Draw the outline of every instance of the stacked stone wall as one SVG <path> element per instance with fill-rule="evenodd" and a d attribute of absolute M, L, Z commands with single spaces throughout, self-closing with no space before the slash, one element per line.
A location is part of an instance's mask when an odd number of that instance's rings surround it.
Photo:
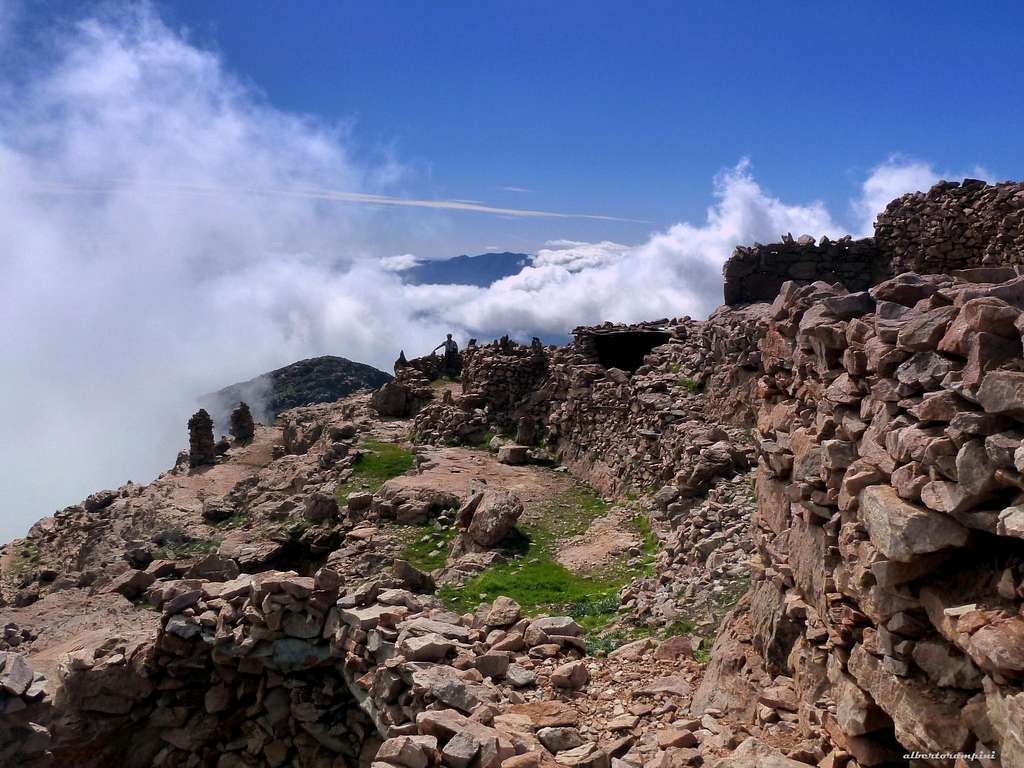
<path fill-rule="evenodd" d="M 945 181 L 938 183 L 926 192 L 907 194 L 891 202 L 878 217 L 875 226 L 876 245 L 892 263 L 893 274 L 910 271 L 922 273 L 943 273 L 976 267 L 1024 265 L 1024 183 L 1007 182 L 989 185 L 982 181 L 967 179 L 961 183 Z"/>
<path fill-rule="evenodd" d="M 493 421 L 506 428 L 515 424 L 517 411 L 523 400 L 538 390 L 547 375 L 550 351 L 546 349 L 537 341 L 531 346 L 522 345 L 505 338 L 485 345 L 470 344 L 465 351 L 462 378 L 463 393 L 481 401 L 482 406 L 488 409 Z"/>
<path fill-rule="evenodd" d="M 738 246 L 724 266 L 724 302 L 728 305 L 746 304 L 773 300 L 783 283 L 792 280 L 811 282 L 819 280 L 831 283 L 838 282 L 850 290 L 864 290 L 892 274 L 891 260 L 876 244 L 873 238 L 855 240 L 847 236 L 834 242 L 823 236 L 817 244 L 812 237 L 805 235 L 797 239 L 787 236 L 782 242 L 764 245 Z"/>
<path fill-rule="evenodd" d="M 1002 766 L 1024 766 L 1024 516 L 1019 505 L 1024 481 L 1024 377 L 1021 339 L 1024 277 L 997 284 L 909 274 L 888 281 L 867 292 L 847 293 L 826 284 L 786 285 L 773 306 L 761 344 L 764 375 L 760 384 L 758 506 L 752 534 L 760 557 L 749 611 L 732 622 L 751 627 L 750 641 L 771 674 L 791 674 L 797 684 L 801 727 L 823 726 L 834 742 L 863 765 L 901 761 L 904 753 L 998 752 Z M 715 692 L 727 690 L 736 631 L 723 634 L 698 699 L 704 706 L 727 705 Z M 950 765 L 950 760 L 930 759 L 925 764 Z"/>

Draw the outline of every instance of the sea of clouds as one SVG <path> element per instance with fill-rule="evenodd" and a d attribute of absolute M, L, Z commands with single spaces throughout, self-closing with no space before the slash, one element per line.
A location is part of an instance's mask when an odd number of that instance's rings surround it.
<path fill-rule="evenodd" d="M 558 335 L 581 323 L 707 314 L 721 299 L 721 266 L 736 243 L 774 240 L 783 232 L 836 235 L 869 232 L 874 213 L 900 192 L 926 188 L 940 177 L 928 164 L 895 160 L 882 163 L 866 180 L 845 227 L 819 202 L 789 203 L 766 194 L 743 159 L 713 179 L 705 220 L 678 223 L 640 243 L 554 241 L 534 255 L 531 266 L 488 287 L 402 284 L 401 272 L 416 256 L 388 251 L 389 233 L 403 221 L 390 205 L 340 205 L 318 190 L 334 189 L 371 196 L 401 192 L 400 161 L 365 162 L 353 158 L 348 129 L 277 109 L 226 70 L 219 55 L 196 46 L 144 7 L 83 20 L 55 31 L 37 65 L 0 78 L 0 366 L 0 474 L 6 494 L 0 541 L 21 534 L 34 520 L 101 487 L 115 487 L 126 480 L 147 481 L 170 464 L 185 441 L 184 424 L 198 395 L 300 358 L 331 352 L 388 369 L 398 350 L 429 350 L 451 329 L 460 337 Z M 16 52 L 11 17 L 0 0 L 0 68 Z"/>

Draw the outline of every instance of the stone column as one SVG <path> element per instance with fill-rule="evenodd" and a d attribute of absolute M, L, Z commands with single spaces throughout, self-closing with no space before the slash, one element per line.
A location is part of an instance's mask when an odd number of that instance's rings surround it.
<path fill-rule="evenodd" d="M 233 410 L 230 416 L 230 432 L 236 441 L 241 442 L 247 442 L 253 439 L 255 431 L 254 421 L 249 406 L 243 401 Z"/>
<path fill-rule="evenodd" d="M 191 468 L 214 463 L 216 457 L 213 429 L 213 420 L 205 409 L 199 409 L 188 421 L 190 449 L 189 454 L 189 463 Z"/>

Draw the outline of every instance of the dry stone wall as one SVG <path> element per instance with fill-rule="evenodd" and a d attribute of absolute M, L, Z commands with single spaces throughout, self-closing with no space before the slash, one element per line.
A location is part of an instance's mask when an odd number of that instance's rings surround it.
<path fill-rule="evenodd" d="M 771 673 L 790 675 L 796 680 L 801 725 L 808 731 L 824 726 L 834 743 L 864 765 L 902 762 L 904 753 L 996 752 L 1000 759 L 983 765 L 1024 766 L 1024 517 L 1020 512 L 1024 450 L 1024 362 L 1021 343 L 1024 278 L 978 284 L 947 276 L 905 274 L 863 292 L 849 293 L 824 283 L 785 285 L 770 311 L 761 345 L 764 376 L 760 382 L 758 504 L 753 533 L 760 560 L 750 606 L 720 639 L 699 702 L 727 704 L 716 691 L 735 691 L 739 672 L 727 666 L 742 639 L 736 627 L 749 626 L 748 639 Z M 931 758 L 921 764 L 951 765 L 951 759 Z"/>
<path fill-rule="evenodd" d="M 891 262 L 887 255 L 877 247 L 873 238 L 855 240 L 847 236 L 834 242 L 823 236 L 818 244 L 810 235 L 803 235 L 796 239 L 788 235 L 779 243 L 737 247 L 724 267 L 724 301 L 727 305 L 746 304 L 773 300 L 784 282 L 792 280 L 812 282 L 818 280 L 841 283 L 850 290 L 863 290 L 891 275 Z"/>
<path fill-rule="evenodd" d="M 875 237 L 878 248 L 892 261 L 893 274 L 909 271 L 924 273 L 941 273 L 974 267 L 1016 265 L 1024 265 L 1024 183 L 1007 182 L 991 185 L 979 180 L 965 179 L 962 183 L 946 181 L 938 183 L 926 192 L 911 193 L 892 201 L 878 217 L 875 226 Z"/>

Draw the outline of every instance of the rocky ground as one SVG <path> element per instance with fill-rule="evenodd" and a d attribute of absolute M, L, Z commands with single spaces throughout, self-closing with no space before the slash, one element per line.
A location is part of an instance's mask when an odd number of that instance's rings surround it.
<path fill-rule="evenodd" d="M 1024 767 L 1024 428 L 1024 277 L 1015 265 L 1024 231 L 1024 187 L 967 181 L 894 202 L 880 221 L 882 240 L 819 242 L 805 236 L 739 250 L 725 270 L 727 295 L 752 282 L 773 302 L 717 309 L 705 322 L 684 318 L 580 328 L 565 348 L 499 341 L 466 347 L 460 383 L 442 378 L 437 358 L 398 359 L 395 380 L 339 401 L 295 408 L 251 432 L 247 408 L 232 416 L 233 439 L 216 442 L 205 410 L 190 419 L 189 451 L 153 483 L 98 492 L 34 525 L 27 537 L 0 548 L 0 764 L 42 766 L 373 766 L 377 768 L 573 768 L 954 766 L 958 768 Z M 907 258 L 937 274 L 892 273 Z"/>
<path fill-rule="evenodd" d="M 487 447 L 409 445 L 410 420 L 379 418 L 359 394 L 339 403 L 289 411 L 272 427 L 258 427 L 252 441 L 235 444 L 211 466 L 191 470 L 184 460 L 151 484 L 103 492 L 36 525 L 28 538 L 4 549 L 4 648 L 31 665 L 44 702 L 80 679 L 79 706 L 109 709 L 101 674 L 90 685 L 87 674 L 115 648 L 114 666 L 133 663 L 127 649 L 147 647 L 148 677 L 162 675 L 161 649 L 203 636 L 207 615 L 215 638 L 226 635 L 220 624 L 251 609 L 229 606 L 272 575 L 289 594 L 322 579 L 338 580 L 376 619 L 382 601 L 405 608 L 399 614 L 478 627 L 443 607 L 477 604 L 482 597 L 519 615 L 524 609 L 506 596 L 475 592 L 494 569 L 518 569 L 508 583 L 524 591 L 530 615 L 570 610 L 580 619 L 542 619 L 571 629 L 516 645 L 504 629 L 466 647 L 464 629 L 446 630 L 455 643 L 431 633 L 409 646 L 391 646 L 391 660 L 435 664 L 504 689 L 481 705 L 455 707 L 451 717 L 468 717 L 499 733 L 517 733 L 515 753 L 530 745 L 539 760 L 556 759 L 564 765 L 602 765 L 615 758 L 636 766 L 654 761 L 697 764 L 729 752 L 754 730 L 712 710 L 692 717 L 689 706 L 715 626 L 738 595 L 747 549 L 737 537 L 751 508 L 744 475 L 720 481 L 682 525 L 674 525 L 663 496 L 605 499 L 550 462 L 520 464 Z M 203 754 L 209 743 L 177 737 L 152 759 L 166 765 Z M 383 704 L 374 717 L 381 736 L 411 731 Z M 328 636 L 323 621 L 364 633 L 362 617 L 326 618 L 318 613 L 316 634 Z M 154 718 L 146 686 L 123 709 Z M 415 593 L 433 589 L 429 565 L 443 588 L 434 609 Z M 365 472 L 378 455 L 399 462 L 377 474 Z M 307 634 L 294 622 L 273 631 L 283 639 Z M 361 652 L 368 672 L 379 668 L 362 635 Z M 512 529 L 529 532 L 525 542 L 508 544 Z M 438 745 L 443 762 L 461 764 L 447 755 L 443 735 Z M 769 737 L 789 750 L 799 739 Z M 572 601 L 550 594 L 564 584 Z M 238 626 L 244 634 L 253 632 L 251 617 Z M 391 593 L 365 601 L 389 584 Z M 68 658 L 90 659 L 68 668 Z M 335 629 L 334 648 L 345 644 Z"/>

